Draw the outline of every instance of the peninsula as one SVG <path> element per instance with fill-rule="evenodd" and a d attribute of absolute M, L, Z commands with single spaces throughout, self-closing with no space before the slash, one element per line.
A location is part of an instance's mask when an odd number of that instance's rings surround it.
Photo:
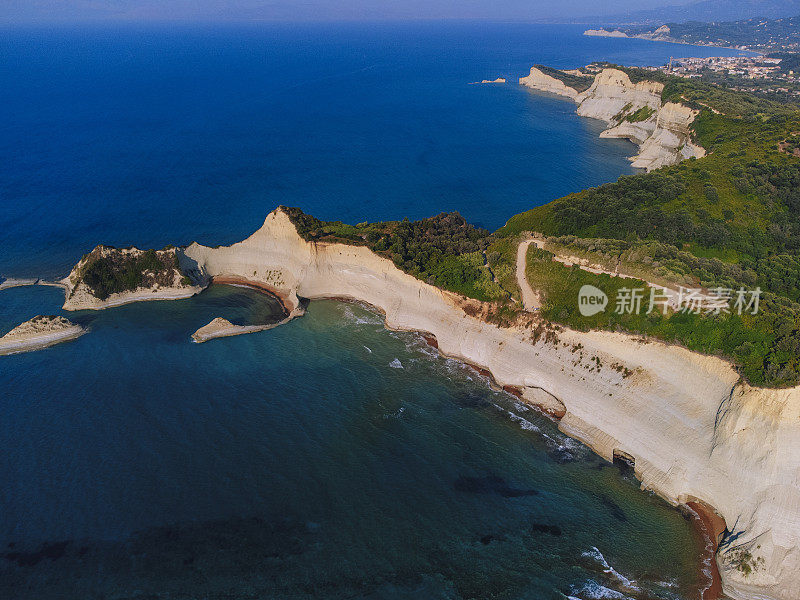
<path fill-rule="evenodd" d="M 694 503 L 723 518 L 728 527 L 717 558 L 725 591 L 734 598 L 763 597 L 790 600 L 799 583 L 800 533 L 797 526 L 800 487 L 796 457 L 800 447 L 800 388 L 768 389 L 748 385 L 729 362 L 635 335 L 598 331 L 579 331 L 549 324 L 536 314 L 521 309 L 514 316 L 498 314 L 498 302 L 479 301 L 432 285 L 400 269 L 394 262 L 362 244 L 320 240 L 313 220 L 297 210 L 281 207 L 269 214 L 260 230 L 235 245 L 212 248 L 194 243 L 176 254 L 183 270 L 194 279 L 229 278 L 271 291 L 282 298 L 348 298 L 371 304 L 384 314 L 387 328 L 421 331 L 445 354 L 486 369 L 503 388 L 559 418 L 559 429 L 583 442 L 610 461 L 622 456 L 631 463 L 642 485 L 675 504 Z M 217 322 L 217 330 L 226 331 L 225 323 Z"/>

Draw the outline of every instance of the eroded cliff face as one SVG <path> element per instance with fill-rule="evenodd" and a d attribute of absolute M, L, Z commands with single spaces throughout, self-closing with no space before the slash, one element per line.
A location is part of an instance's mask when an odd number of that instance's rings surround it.
<path fill-rule="evenodd" d="M 519 84 L 534 89 L 568 97 L 574 99 L 578 97 L 578 92 L 574 89 L 566 85 L 560 80 L 545 74 L 537 68 L 532 67 L 528 76 L 519 79 Z"/>
<path fill-rule="evenodd" d="M 609 461 L 617 450 L 633 458 L 641 484 L 675 504 L 699 499 L 719 510 L 733 534 L 721 548 L 719 558 L 726 593 L 735 598 L 768 598 L 794 600 L 800 585 L 800 389 L 778 391 L 755 389 L 738 383 L 739 377 L 729 363 L 675 347 L 616 333 L 559 331 L 556 336 L 535 336 L 529 327 L 500 328 L 465 313 L 462 299 L 416 279 L 364 247 L 306 242 L 299 236 L 287 215 L 276 209 L 258 231 L 244 241 L 228 247 L 210 248 L 193 243 L 182 256 L 182 268 L 198 277 L 246 281 L 271 290 L 292 303 L 298 298 L 348 297 L 369 303 L 384 311 L 388 327 L 431 333 L 443 353 L 489 369 L 499 384 L 520 392 L 528 401 L 549 403 L 553 413 L 562 413 L 561 430 L 586 443 Z"/>
<path fill-rule="evenodd" d="M 706 154 L 702 148 L 692 143 L 690 126 L 698 112 L 676 103 L 661 103 L 662 83 L 644 81 L 634 84 L 626 73 L 617 69 L 605 69 L 596 75 L 592 84 L 586 91 L 579 93 L 559 80 L 532 67 L 530 75 L 520 79 L 520 84 L 538 90 L 557 94 L 571 98 L 578 104 L 578 115 L 604 120 L 609 125 L 600 137 L 629 139 L 640 147 L 638 154 L 630 159 L 635 167 L 650 171 L 692 157 L 701 157 Z"/>

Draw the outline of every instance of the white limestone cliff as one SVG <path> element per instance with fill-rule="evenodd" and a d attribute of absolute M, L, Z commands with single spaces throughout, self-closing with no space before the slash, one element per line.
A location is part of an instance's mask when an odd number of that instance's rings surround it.
<path fill-rule="evenodd" d="M 653 41 L 661 41 L 666 42 L 681 43 L 680 41 L 672 37 L 670 28 L 666 25 L 662 25 L 653 31 L 629 35 L 624 32 L 617 29 L 612 30 L 603 28 L 599 29 L 588 29 L 582 34 L 586 36 L 603 37 L 626 38 L 635 38 Z"/>
<path fill-rule="evenodd" d="M 519 84 L 530 88 L 538 90 L 568 97 L 574 99 L 578 97 L 578 92 L 573 88 L 568 86 L 558 79 L 547 75 L 535 67 L 532 67 L 528 76 L 519 79 Z"/>
<path fill-rule="evenodd" d="M 272 329 L 284 324 L 293 318 L 301 315 L 305 311 L 299 310 L 295 310 L 285 318 L 277 322 L 268 324 L 256 325 L 237 325 L 232 323 L 226 319 L 221 317 L 216 317 L 208 324 L 200 328 L 191 336 L 194 342 L 199 343 L 203 343 L 216 338 L 227 337 L 260 332 Z"/>
<path fill-rule="evenodd" d="M 617 333 L 558 331 L 557 340 L 534 337 L 530 327 L 501 328 L 466 313 L 470 301 L 425 283 L 397 269 L 393 263 L 364 247 L 303 241 L 285 212 L 279 209 L 269 214 L 263 226 L 246 240 L 228 247 L 211 248 L 192 243 L 181 257 L 182 267 L 202 277 L 247 281 L 288 298 L 354 298 L 383 310 L 388 328 L 424 331 L 434 336 L 441 352 L 487 368 L 500 385 L 509 386 L 533 403 L 548 402 L 561 415 L 560 428 L 611 461 L 616 451 L 632 457 L 641 483 L 674 504 L 700 500 L 716 508 L 732 532 L 718 554 L 725 592 L 735 599 L 795 600 L 800 586 L 800 389 L 758 390 L 741 383 L 735 370 L 725 361 L 676 347 Z"/>
<path fill-rule="evenodd" d="M 626 73 L 617 69 L 607 68 L 596 75 L 590 87 L 581 93 L 566 85 L 559 79 L 552 77 L 533 67 L 529 76 L 520 79 L 520 84 L 535 90 L 558 94 L 572 99 L 578 104 L 577 113 L 582 116 L 600 119 L 607 123 L 607 129 L 601 133 L 601 137 L 629 139 L 639 146 L 639 153 L 630 159 L 634 167 L 651 170 L 679 162 L 693 156 L 698 158 L 705 155 L 705 151 L 692 142 L 690 126 L 698 112 L 682 105 L 673 103 L 662 103 L 663 83 L 643 81 L 634 84 Z"/>

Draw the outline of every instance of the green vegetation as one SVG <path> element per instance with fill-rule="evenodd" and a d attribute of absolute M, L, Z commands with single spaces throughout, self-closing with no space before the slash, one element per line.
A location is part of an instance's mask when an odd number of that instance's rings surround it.
<path fill-rule="evenodd" d="M 632 103 L 628 103 L 611 119 L 619 123 L 625 121 L 634 123 L 637 122 L 645 121 L 651 117 L 656 113 L 656 110 L 648 106 L 644 106 L 630 113 L 633 105 Z"/>
<path fill-rule="evenodd" d="M 740 571 L 745 577 L 747 577 L 764 565 L 765 561 L 763 557 L 753 557 L 752 553 L 745 548 L 741 548 L 731 551 L 728 559 L 733 567 Z M 758 544 L 757 549 L 762 548 Z"/>
<path fill-rule="evenodd" d="M 113 249 L 104 256 L 103 248 L 98 248 L 88 255 L 80 273 L 83 280 L 97 298 L 105 300 L 112 294 L 135 290 L 140 287 L 156 283 L 169 286 L 173 284 L 175 270 L 179 269 L 177 258 L 174 252 L 159 252 L 149 250 L 135 256 Z M 181 282 L 187 286 L 190 281 L 184 276 Z"/>
<path fill-rule="evenodd" d="M 324 222 L 304 213 L 298 208 L 282 207 L 295 225 L 300 235 L 308 241 L 323 242 L 338 242 L 366 246 L 375 252 L 392 260 L 397 267 L 414 276 L 431 284 L 482 301 L 503 301 L 509 297 L 509 292 L 498 283 L 493 276 L 492 267 L 485 256 L 489 240 L 489 231 L 471 226 L 459 213 L 443 213 L 434 217 L 412 222 L 408 220 L 355 225 L 350 225 L 339 222 Z M 506 267 L 496 264 L 502 272 Z"/>
<path fill-rule="evenodd" d="M 633 123 L 645 121 L 652 117 L 656 111 L 652 108 L 648 106 L 643 106 L 637 110 L 632 113 L 625 116 L 625 121 Z"/>
<path fill-rule="evenodd" d="M 542 65 L 533 65 L 544 74 L 559 80 L 569 87 L 573 88 L 580 93 L 587 90 L 592 84 L 594 80 L 594 77 L 589 75 L 583 76 L 566 73 L 563 71 Z"/>
<path fill-rule="evenodd" d="M 630 101 L 624 105 L 622 109 L 615 115 L 612 118 L 613 121 L 620 122 L 625 119 L 633 105 Z"/>
<path fill-rule="evenodd" d="M 795 108 L 704 83 L 628 68 L 633 79 L 658 79 L 665 84 L 663 99 L 688 102 L 701 112 L 693 124 L 694 136 L 710 155 L 646 174 L 624 177 L 615 182 L 576 193 L 516 216 L 494 236 L 514 238 L 531 230 L 550 235 L 554 250 L 573 255 L 658 283 L 692 287 L 763 288 L 759 315 L 702 316 L 680 313 L 669 315 L 601 315 L 588 319 L 577 315 L 577 290 L 587 282 L 607 291 L 612 301 L 618 287 L 631 286 L 630 281 L 592 274 L 546 261 L 534 262 L 531 282 L 542 289 L 548 304 L 542 314 L 553 321 L 578 328 L 594 327 L 642 333 L 730 359 L 752 384 L 784 387 L 800 384 L 800 162 L 792 153 L 793 132 L 800 131 L 800 113 Z"/>
<path fill-rule="evenodd" d="M 443 214 L 428 219 L 353 225 L 320 221 L 295 209 L 285 209 L 306 241 L 360 244 L 392 260 L 402 270 L 425 281 L 471 298 L 494 303 L 484 318 L 508 325 L 520 314 L 515 277 L 516 250 L 520 237 L 534 231 L 548 235 L 548 247 L 638 277 L 641 281 L 591 273 L 550 260 L 550 254 L 532 247 L 527 272 L 532 285 L 544 294 L 543 316 L 549 321 L 578 329 L 599 328 L 643 334 L 731 360 L 751 384 L 776 387 L 800 384 L 800 159 L 792 154 L 800 131 L 800 112 L 797 108 L 705 83 L 637 69 L 624 69 L 634 81 L 653 78 L 665 84 L 661 100 L 687 103 L 700 112 L 692 125 L 694 139 L 709 152 L 705 158 L 687 161 L 647 174 L 622 177 L 617 181 L 573 194 L 515 216 L 494 234 L 471 226 L 457 213 Z M 762 288 L 759 314 L 695 314 L 687 312 L 616 314 L 612 306 L 621 288 L 644 287 L 644 280 L 671 286 L 737 289 Z M 587 319 L 578 313 L 578 289 L 588 283 L 606 291 L 612 304 L 611 309 Z M 628 106 L 619 117 L 635 123 L 650 118 L 652 109 L 631 110 Z"/>
<path fill-rule="evenodd" d="M 787 386 L 795 384 L 800 366 L 800 339 L 797 335 L 800 306 L 772 294 L 762 295 L 759 314 L 701 314 L 668 311 L 666 315 L 658 304 L 648 315 L 650 296 L 644 281 L 592 273 L 551 260 L 552 253 L 531 247 L 528 254 L 527 275 L 531 284 L 542 291 L 544 299 L 542 314 L 546 319 L 580 330 L 603 329 L 641 333 L 672 343 L 679 343 L 690 349 L 708 354 L 715 354 L 732 360 L 746 379 L 755 385 Z M 578 309 L 578 294 L 582 285 L 593 285 L 608 294 L 610 305 L 605 311 L 591 317 L 582 316 Z M 641 288 L 646 290 L 642 297 L 640 310 L 631 313 L 617 314 L 614 304 L 621 289 Z"/>
<path fill-rule="evenodd" d="M 762 122 L 770 117 L 781 116 L 790 116 L 796 113 L 799 106 L 756 96 L 750 93 L 731 90 L 724 86 L 709 81 L 684 78 L 666 74 L 660 71 L 653 71 L 641 68 L 620 66 L 612 63 L 596 63 L 595 67 L 612 68 L 624 71 L 634 84 L 643 81 L 655 81 L 663 84 L 662 103 L 670 102 L 681 103 L 699 111 L 713 109 L 726 116 L 751 122 Z"/>
<path fill-rule="evenodd" d="M 668 23 L 670 38 L 686 43 L 712 45 L 727 47 L 745 47 L 764 50 L 771 50 L 800 47 L 800 17 L 773 19 L 754 18 L 743 20 L 711 23 L 694 21 L 679 23 Z M 631 35 L 653 33 L 654 27 L 632 27 L 622 30 Z"/>

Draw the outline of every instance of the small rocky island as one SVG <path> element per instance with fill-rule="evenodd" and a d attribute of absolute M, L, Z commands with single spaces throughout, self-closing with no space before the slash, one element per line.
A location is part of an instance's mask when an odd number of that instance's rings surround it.
<path fill-rule="evenodd" d="M 161 250 L 142 250 L 135 248 L 120 249 L 111 246 L 99 245 L 82 258 L 63 282 L 67 290 L 63 308 L 67 310 L 100 309 L 145 300 L 167 300 L 187 298 L 201 291 L 205 286 L 196 284 L 181 270 L 177 249 L 171 246 Z"/>
<path fill-rule="evenodd" d="M 0 339 L 0 355 L 12 354 L 41 349 L 55 344 L 77 338 L 85 332 L 84 328 L 63 317 L 50 315 L 46 316 L 38 315 L 14 328 Z"/>

